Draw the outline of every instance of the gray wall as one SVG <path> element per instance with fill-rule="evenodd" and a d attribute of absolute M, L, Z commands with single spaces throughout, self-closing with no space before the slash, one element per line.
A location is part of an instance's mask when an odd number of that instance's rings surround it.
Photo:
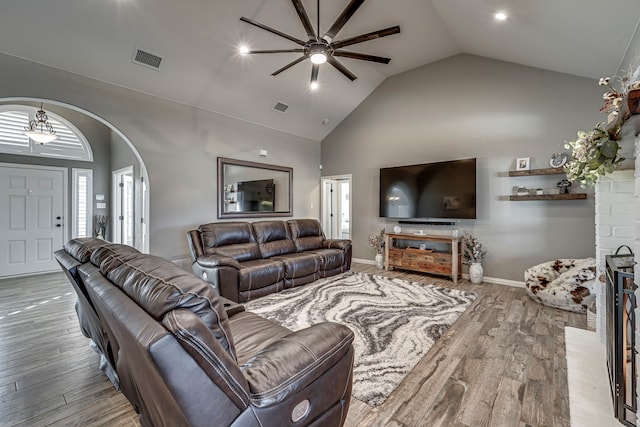
<path fill-rule="evenodd" d="M 389 229 L 397 223 L 378 217 L 379 168 L 393 166 L 477 157 L 478 220 L 462 220 L 456 227 L 474 233 L 489 251 L 485 266 L 485 276 L 522 281 L 524 268 L 556 257 L 594 257 L 594 206 L 592 193 L 587 201 L 555 201 L 511 202 L 507 200 L 516 185 L 553 189 L 562 176 L 509 178 L 506 171 L 515 170 L 515 158 L 531 156 L 531 168 L 547 168 L 550 155 L 564 150 L 564 141 L 573 139 L 579 129 L 589 130 L 604 117 L 598 112 L 603 91 L 596 81 L 463 54 L 398 75 L 386 80 L 322 142 L 322 173 L 327 176 L 351 173 L 354 179 L 352 188 L 354 257 L 372 259 L 376 253 L 367 245 L 367 236 L 385 226 Z"/>
<path fill-rule="evenodd" d="M 185 232 L 189 229 L 200 224 L 216 220 L 216 158 L 219 156 L 294 167 L 294 217 L 318 217 L 320 143 L 255 125 L 218 114 L 193 108 L 185 105 L 132 91 L 5 55 L 0 55 L 0 99 L 7 97 L 30 97 L 54 100 L 79 107 L 105 120 L 124 134 L 133 144 L 141 155 L 149 176 L 150 205 L 149 228 L 150 252 L 169 258 L 179 258 L 187 255 Z M 260 148 L 268 150 L 270 155 L 265 159 L 258 156 Z"/>

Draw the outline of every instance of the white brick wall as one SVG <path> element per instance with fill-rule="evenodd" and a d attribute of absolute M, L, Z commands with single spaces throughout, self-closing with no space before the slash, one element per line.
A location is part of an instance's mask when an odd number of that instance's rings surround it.
<path fill-rule="evenodd" d="M 635 236 L 636 227 L 640 226 L 640 220 L 635 224 L 636 190 L 640 185 L 636 183 L 635 169 L 617 171 L 599 179 L 595 192 L 595 203 L 596 257 L 598 272 L 598 277 L 604 278 L 605 264 L 605 256 L 615 253 L 616 249 L 622 245 L 627 245 L 633 249 L 636 243 Z M 604 283 L 596 282 L 596 295 L 597 313 L 596 328 L 602 342 L 605 342 L 606 327 L 605 320 L 605 293 Z"/>

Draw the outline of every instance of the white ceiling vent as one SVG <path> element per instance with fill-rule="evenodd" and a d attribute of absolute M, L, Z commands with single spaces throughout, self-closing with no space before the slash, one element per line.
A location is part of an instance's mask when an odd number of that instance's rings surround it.
<path fill-rule="evenodd" d="M 134 55 L 132 61 L 137 64 L 156 70 L 158 70 L 163 59 L 163 57 L 149 52 L 138 48 L 134 49 Z"/>
<path fill-rule="evenodd" d="M 275 111 L 282 113 L 286 112 L 286 111 L 290 106 L 285 104 L 281 102 L 277 102 L 273 108 Z"/>

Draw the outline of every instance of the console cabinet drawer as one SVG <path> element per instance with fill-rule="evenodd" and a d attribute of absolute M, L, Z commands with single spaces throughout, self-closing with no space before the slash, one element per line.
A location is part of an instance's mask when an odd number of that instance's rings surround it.
<path fill-rule="evenodd" d="M 449 244 L 444 246 L 451 248 L 450 252 L 436 251 L 428 249 L 418 249 L 414 247 L 395 247 L 396 239 L 403 241 L 403 245 L 407 246 L 406 242 L 416 240 L 409 246 L 418 246 L 424 242 L 427 246 L 432 239 L 428 236 L 421 236 L 417 239 L 411 235 L 387 235 L 387 269 L 392 268 L 396 268 L 448 276 L 456 282 L 460 274 L 461 255 L 460 250 L 460 241 L 456 238 L 450 238 L 439 236 L 434 236 L 432 241 L 441 243 L 444 242 Z"/>

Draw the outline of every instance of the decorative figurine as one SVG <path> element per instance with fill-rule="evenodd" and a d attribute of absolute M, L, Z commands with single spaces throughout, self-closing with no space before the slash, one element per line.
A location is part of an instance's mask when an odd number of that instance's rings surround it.
<path fill-rule="evenodd" d="M 567 194 L 570 192 L 570 188 L 572 184 L 567 178 L 561 180 L 561 181 L 557 183 L 557 187 L 559 188 L 559 193 L 562 194 Z"/>

